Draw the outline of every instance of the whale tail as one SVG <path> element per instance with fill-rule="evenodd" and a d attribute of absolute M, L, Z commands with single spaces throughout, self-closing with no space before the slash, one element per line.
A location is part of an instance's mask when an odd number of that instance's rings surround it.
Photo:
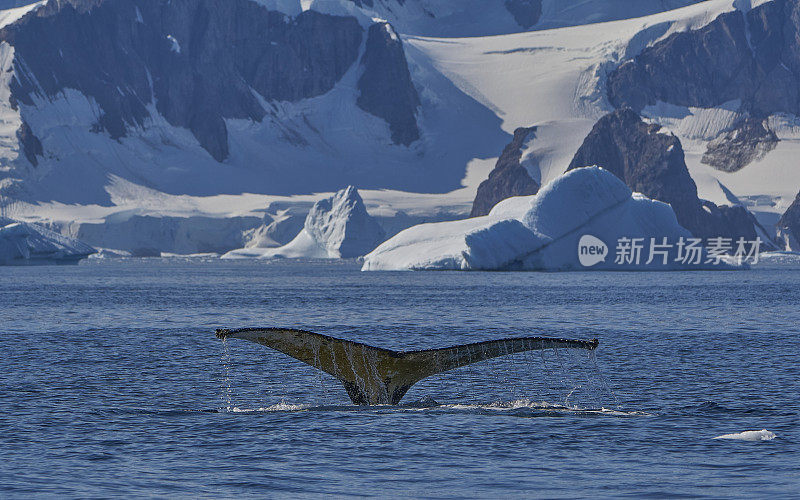
<path fill-rule="evenodd" d="M 341 382 L 355 405 L 398 404 L 412 385 L 432 375 L 493 358 L 528 351 L 554 348 L 597 349 L 598 340 L 575 340 L 540 337 L 509 338 L 428 350 L 404 351 L 389 350 L 302 330 L 278 328 L 244 328 L 240 329 L 216 329 L 216 336 L 221 339 L 234 338 L 245 339 L 272 348 L 329 374 Z"/>

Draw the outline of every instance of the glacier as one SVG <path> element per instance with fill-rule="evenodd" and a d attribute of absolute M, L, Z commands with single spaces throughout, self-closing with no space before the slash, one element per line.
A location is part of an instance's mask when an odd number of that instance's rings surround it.
<path fill-rule="evenodd" d="M 172 126 L 153 108 L 143 127 L 134 127 L 118 142 L 90 131 L 100 112 L 95 101 L 72 88 L 50 99 L 34 98 L 34 106 L 11 107 L 8 86 L 15 73 L 6 71 L 0 81 L 0 113 L 5 119 L 0 136 L 0 189 L 7 190 L 8 212 L 16 219 L 39 223 L 97 246 L 135 252 L 144 247 L 173 253 L 222 252 L 245 246 L 281 246 L 297 233 L 308 206 L 349 182 L 360 186 L 367 206 L 390 234 L 416 223 L 466 217 L 480 181 L 484 180 L 516 127 L 538 126 L 536 140 L 525 146 L 522 162 L 531 176 L 543 185 L 560 175 L 597 119 L 611 109 L 605 86 L 607 74 L 618 65 L 672 33 L 698 28 L 735 9 L 745 10 L 764 1 L 714 0 L 703 2 L 644 0 L 633 7 L 625 0 L 544 0 L 541 22 L 526 33 L 520 29 L 501 2 L 422 0 L 403 3 L 374 1 L 375 9 L 365 9 L 348 0 L 255 0 L 268 8 L 294 16 L 306 9 L 349 14 L 364 23 L 372 13 L 391 20 L 404 44 L 413 81 L 420 95 L 419 122 L 422 139 L 411 147 L 392 145 L 388 125 L 355 106 L 361 66 L 356 63 L 329 93 L 296 102 L 262 102 L 271 113 L 260 123 L 245 119 L 228 119 L 232 157 L 223 164 L 213 160 L 186 128 Z M 687 165 L 701 197 L 719 204 L 744 204 L 766 228 L 774 225 L 796 197 L 800 171 L 793 167 L 800 139 L 800 119 L 794 116 L 771 116 L 771 127 L 782 140 L 773 152 L 736 173 L 721 172 L 701 163 L 708 141 L 729 128 L 742 113 L 738 102 L 714 108 L 684 108 L 662 103 L 643 110 L 645 117 L 678 135 L 685 147 Z M 286 239 L 271 229 L 257 233 L 252 229 L 262 223 L 263 207 L 277 201 L 304 213 L 286 226 L 293 234 Z M 27 164 L 16 134 L 24 119 L 49 153 L 36 168 Z M 5 43 L 0 49 L 0 66 L 9 71 L 15 48 Z M 9 24 L 41 3 L 2 14 L 0 25 Z M 449 28 L 477 29 L 472 38 L 452 38 Z M 664 9 L 690 3 L 695 4 L 672 12 Z M 495 27 L 489 9 L 501 17 Z M 195 237 L 201 228 L 210 241 Z M 391 3 L 393 14 L 381 8 Z"/>
<path fill-rule="evenodd" d="M 0 218 L 0 265 L 72 264 L 76 263 L 94 253 L 95 249 L 81 241 L 63 236 L 38 225 L 16 221 L 6 218 Z"/>
<path fill-rule="evenodd" d="M 351 258 L 362 256 L 374 249 L 384 239 L 385 233 L 376 219 L 369 215 L 362 199 L 355 187 L 349 186 L 330 197 L 320 200 L 313 205 L 305 220 L 303 228 L 297 236 L 287 244 L 277 248 L 263 248 L 253 247 L 234 250 L 223 255 L 222 259 L 259 258 L 317 258 L 328 259 Z"/>
<path fill-rule="evenodd" d="M 510 198 L 497 204 L 488 215 L 459 221 L 418 225 L 401 232 L 365 256 L 362 270 L 528 270 L 532 271 L 623 270 L 728 269 L 733 266 L 723 261 L 706 264 L 705 251 L 700 266 L 657 258 L 648 264 L 648 255 L 644 251 L 640 262 L 616 263 L 610 255 L 620 238 L 666 239 L 671 242 L 691 238 L 690 232 L 680 226 L 670 206 L 633 192 L 613 174 L 598 166 L 574 169 L 545 185 L 537 195 Z M 585 268 L 579 261 L 578 249 L 581 238 L 589 236 L 605 244 L 607 252 L 604 259 Z"/>

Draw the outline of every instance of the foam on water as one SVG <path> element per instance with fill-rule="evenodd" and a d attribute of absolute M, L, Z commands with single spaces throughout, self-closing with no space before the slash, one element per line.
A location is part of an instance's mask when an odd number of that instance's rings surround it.
<path fill-rule="evenodd" d="M 240 408 L 235 406 L 227 408 L 225 411 L 233 413 L 243 413 L 266 412 L 282 412 L 304 411 L 313 407 L 308 404 L 296 404 L 281 402 L 269 406 L 257 408 Z"/>
<path fill-rule="evenodd" d="M 762 430 L 758 431 L 755 430 L 718 436 L 712 439 L 738 440 L 747 441 L 769 441 L 773 440 L 777 437 L 776 434 L 763 428 Z"/>
<path fill-rule="evenodd" d="M 254 408 L 246 408 L 233 405 L 219 410 L 228 413 L 289 412 L 323 411 L 332 412 L 386 412 L 422 412 L 433 411 L 451 413 L 487 413 L 517 415 L 563 414 L 609 416 L 646 416 L 650 414 L 639 411 L 631 411 L 601 407 L 583 407 L 575 405 L 564 405 L 526 399 L 519 399 L 510 401 L 497 401 L 485 404 L 475 403 L 449 403 L 441 404 L 434 401 L 427 405 L 420 405 L 415 402 L 404 405 L 384 405 L 360 406 L 348 404 L 342 405 L 317 405 L 305 403 L 292 403 L 284 401 L 266 406 Z"/>

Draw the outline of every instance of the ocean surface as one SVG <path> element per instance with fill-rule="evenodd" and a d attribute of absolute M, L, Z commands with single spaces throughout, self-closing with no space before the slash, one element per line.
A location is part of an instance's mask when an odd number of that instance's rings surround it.
<path fill-rule="evenodd" d="M 742 272 L 623 273 L 468 273 L 440 272 L 360 273 L 357 263 L 233 262 L 213 260 L 137 259 L 85 262 L 75 267 L 0 268 L 0 318 L 3 359 L 0 375 L 0 498 L 146 496 L 197 497 L 350 495 L 436 497 L 798 497 L 800 487 L 800 267 L 775 265 Z M 432 377 L 413 387 L 399 406 L 356 408 L 335 380 L 268 348 L 234 339 L 217 340 L 215 327 L 280 326 L 301 328 L 398 350 L 441 347 L 498 338 L 532 335 L 600 340 L 595 356 L 566 349 L 501 358 Z M 753 440 L 713 438 L 764 429 L 769 432 L 742 435 Z"/>

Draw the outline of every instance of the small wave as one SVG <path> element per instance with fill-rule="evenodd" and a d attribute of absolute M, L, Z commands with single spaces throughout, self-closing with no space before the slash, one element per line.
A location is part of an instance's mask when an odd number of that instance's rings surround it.
<path fill-rule="evenodd" d="M 718 436 L 712 439 L 740 440 L 745 441 L 770 441 L 776 438 L 776 434 L 763 428 L 762 430 L 758 431 L 755 430 Z"/>
<path fill-rule="evenodd" d="M 238 413 L 269 412 L 287 412 L 308 410 L 312 406 L 307 404 L 294 404 L 283 402 L 268 406 L 256 408 L 248 408 L 230 407 L 222 409 L 223 412 Z"/>
<path fill-rule="evenodd" d="M 626 411 L 618 409 L 611 409 L 603 407 L 595 408 L 590 408 L 573 405 L 553 404 L 553 403 L 534 401 L 527 399 L 522 399 L 506 402 L 501 401 L 488 404 L 459 404 L 441 405 L 444 407 L 455 410 L 480 411 L 515 412 L 530 410 L 546 413 L 561 413 L 592 414 L 616 416 L 649 415 L 645 413 L 636 411 Z"/>
<path fill-rule="evenodd" d="M 648 415 L 648 413 L 601 407 L 591 408 L 574 405 L 566 405 L 522 399 L 510 401 L 498 401 L 491 403 L 440 403 L 431 398 L 424 398 L 420 400 L 398 406 L 388 405 L 358 406 L 354 405 L 329 405 L 295 404 L 283 402 L 263 407 L 245 408 L 234 406 L 219 409 L 219 412 L 226 413 L 288 412 L 326 411 L 345 412 L 395 411 L 406 412 L 423 412 L 427 411 L 438 412 L 444 411 L 449 412 L 503 413 L 520 416 L 564 414 L 621 416 Z"/>

